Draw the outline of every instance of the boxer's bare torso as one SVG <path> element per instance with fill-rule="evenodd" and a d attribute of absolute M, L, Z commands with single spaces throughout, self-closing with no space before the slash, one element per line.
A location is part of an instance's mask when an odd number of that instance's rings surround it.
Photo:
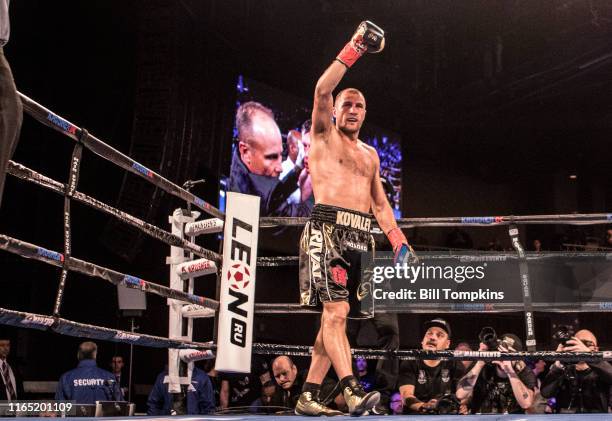
<path fill-rule="evenodd" d="M 371 201 L 371 186 L 376 168 L 373 156 L 376 152 L 359 140 L 353 141 L 342 135 L 334 127 L 327 142 L 314 142 L 310 154 L 309 162 L 315 199 L 316 203 L 330 205 L 355 210 L 366 213 L 370 211 Z"/>
<path fill-rule="evenodd" d="M 316 203 L 336 206 L 366 213 L 370 212 L 372 199 L 372 185 L 379 170 L 379 161 L 376 150 L 356 138 L 358 131 L 365 116 L 365 102 L 362 95 L 348 92 L 342 95 L 336 106 L 335 116 L 341 129 L 334 125 L 330 124 L 321 131 L 314 130 L 311 135 L 313 139 L 309 155 L 309 166 Z M 332 111 L 330 108 L 328 115 L 330 119 Z"/>

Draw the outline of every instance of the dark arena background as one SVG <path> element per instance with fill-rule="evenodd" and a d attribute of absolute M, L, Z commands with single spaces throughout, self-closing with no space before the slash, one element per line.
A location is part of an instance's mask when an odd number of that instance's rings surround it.
<path fill-rule="evenodd" d="M 607 214 L 609 223 L 577 225 L 548 224 L 520 225 L 521 243 L 531 252 L 537 239 L 543 252 L 612 252 L 612 2 L 605 0 L 422 0 L 391 1 L 379 0 L 109 0 L 71 1 L 13 0 L 10 4 L 11 34 L 4 51 L 19 91 L 181 187 L 186 180 L 206 180 L 191 192 L 216 207 L 222 207 L 235 144 L 234 120 L 237 106 L 245 100 L 258 100 L 274 111 L 285 143 L 288 130 L 298 129 L 310 115 L 315 83 L 362 20 L 370 20 L 385 30 L 386 46 L 380 54 L 366 54 L 347 73 L 338 88 L 357 87 L 368 102 L 364 133 L 385 159 L 397 218 L 482 217 L 505 215 Z M 72 204 L 72 256 L 167 286 L 169 246 L 118 220 L 79 203 Z M 66 281 L 60 317 L 82 323 L 169 337 L 167 299 L 148 293 L 144 312 L 120 311 L 117 287 L 103 280 L 71 272 Z M 168 215 L 186 204 L 181 200 L 84 149 L 78 190 L 168 231 Z M 53 250 L 64 250 L 64 197 L 8 174 L 0 212 L 0 233 Z M 59 375 L 76 366 L 77 347 L 84 339 L 50 332 L 1 325 L 2 337 L 11 339 L 11 355 L 25 380 L 29 399 L 52 399 Z M 61 268 L 0 250 L 0 308 L 49 315 L 53 314 Z M 555 350 L 552 336 L 557 326 L 569 325 L 594 331 L 602 351 L 612 350 L 612 272 L 609 265 L 605 276 L 582 288 L 581 301 L 599 304 L 568 310 L 538 306 L 534 319 L 538 350 Z M 442 315 L 453 327 L 452 345 L 467 341 L 476 350 L 483 325 L 525 336 L 524 310 L 501 311 L 465 306 L 466 311 L 411 310 L 408 304 L 399 318 L 401 349 L 420 349 L 424 322 Z M 507 225 L 411 227 L 403 230 L 418 254 L 454 251 L 514 253 Z M 12 160 L 66 184 L 74 142 L 24 113 L 20 141 Z M 253 343 L 312 345 L 319 325 L 318 314 L 297 312 L 293 314 L 261 314 L 254 316 Z M 131 395 L 138 413 L 145 413 L 147 394 L 168 361 L 167 349 L 136 346 L 133 350 Z M 297 266 L 258 268 L 255 303 L 299 303 Z M 297 256 L 300 226 L 260 234 L 258 256 Z M 107 369 L 113 355 L 130 356 L 129 344 L 98 340 L 98 366 Z M 193 341 L 214 341 L 214 318 L 194 320 Z M 194 294 L 214 298 L 219 293 L 213 276 L 196 280 Z M 375 329 L 366 323 L 352 347 L 377 348 Z M 220 252 L 218 236 L 197 239 L 201 247 Z M 375 238 L 380 249 L 391 249 L 384 236 Z M 299 369 L 307 369 L 310 359 L 295 357 Z"/>

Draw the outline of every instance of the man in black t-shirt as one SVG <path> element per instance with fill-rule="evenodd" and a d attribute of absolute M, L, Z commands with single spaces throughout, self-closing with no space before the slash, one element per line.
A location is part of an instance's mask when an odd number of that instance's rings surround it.
<path fill-rule="evenodd" d="M 464 373 L 464 368 L 460 361 L 425 360 L 414 361 L 410 360 L 401 362 L 398 380 L 399 389 L 404 403 L 404 413 L 431 413 L 437 411 L 438 403 L 441 397 L 455 393 L 457 383 Z M 448 349 L 450 345 L 451 330 L 449 325 L 445 320 L 437 318 L 425 323 L 426 332 L 421 343 L 424 350 L 438 351 Z"/>
<path fill-rule="evenodd" d="M 246 374 L 220 373 L 221 383 L 220 401 L 222 410 L 231 407 L 245 407 L 245 410 L 256 400 L 261 396 L 262 385 L 269 383 L 272 379 L 268 363 L 259 357 L 253 356 L 251 368 L 251 373 Z"/>
<path fill-rule="evenodd" d="M 376 374 L 368 371 L 368 362 L 365 358 L 361 357 L 355 357 L 355 372 L 358 379 L 364 390 L 364 391 L 369 392 L 373 390 L 377 389 Z"/>
<path fill-rule="evenodd" d="M 498 361 L 488 364 L 479 360 L 459 382 L 456 395 L 458 399 L 463 400 L 471 398 L 470 409 L 472 414 L 481 413 L 522 413 L 532 405 L 535 393 L 536 378 L 532 370 L 523 361 Z M 515 334 L 502 334 L 497 350 L 504 352 L 518 352 L 523 350 L 522 342 Z M 485 344 L 481 343 L 478 351 L 485 351 L 489 350 Z"/>
<path fill-rule="evenodd" d="M 278 356 L 272 363 L 272 372 L 275 380 L 278 387 L 272 399 L 272 405 L 294 409 L 301 393 L 308 371 L 306 370 L 299 372 L 296 366 L 289 356 Z M 326 406 L 332 406 L 341 391 L 340 387 L 337 387 L 337 382 L 325 376 L 322 382 L 319 392 L 318 400 Z"/>
<path fill-rule="evenodd" d="M 581 362 L 574 364 L 562 364 L 557 360 L 551 367 L 549 373 L 542 382 L 541 395 L 547 398 L 556 397 L 555 413 L 607 412 L 609 404 L 609 395 L 612 384 L 612 365 L 605 361 L 589 363 Z M 587 330 L 579 330 L 574 337 L 568 340 L 565 345 L 560 344 L 556 351 L 579 352 L 593 352 L 598 351 L 597 340 L 593 333 Z"/>

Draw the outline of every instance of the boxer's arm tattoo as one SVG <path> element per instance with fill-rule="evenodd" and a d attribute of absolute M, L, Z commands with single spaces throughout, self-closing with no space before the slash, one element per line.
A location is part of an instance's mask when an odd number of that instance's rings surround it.
<path fill-rule="evenodd" d="M 525 394 L 524 392 L 522 396 L 525 400 L 526 399 L 529 397 L 529 394 L 525 392 Z"/>

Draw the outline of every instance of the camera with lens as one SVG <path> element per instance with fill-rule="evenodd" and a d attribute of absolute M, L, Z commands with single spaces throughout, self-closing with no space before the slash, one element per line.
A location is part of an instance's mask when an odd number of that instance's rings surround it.
<path fill-rule="evenodd" d="M 567 341 L 572 338 L 575 334 L 573 327 L 569 325 L 560 325 L 555 333 L 553 334 L 552 339 L 558 343 L 566 346 Z"/>
<path fill-rule="evenodd" d="M 436 407 L 436 413 L 440 415 L 449 415 L 453 414 L 455 415 L 459 413 L 460 405 L 459 401 L 454 394 L 446 394 L 439 398 Z"/>
<path fill-rule="evenodd" d="M 478 335 L 479 341 L 487 346 L 488 350 L 497 350 L 500 343 L 500 341 L 497 336 L 496 331 L 491 327 L 484 327 Z"/>
<path fill-rule="evenodd" d="M 419 413 L 427 415 L 455 415 L 459 413 L 460 406 L 460 402 L 454 394 L 445 394 L 438 398 L 435 406 L 431 407 L 425 405 L 420 408 Z M 404 414 L 410 414 L 412 413 L 409 408 L 411 406 L 408 404 L 404 404 Z"/>

